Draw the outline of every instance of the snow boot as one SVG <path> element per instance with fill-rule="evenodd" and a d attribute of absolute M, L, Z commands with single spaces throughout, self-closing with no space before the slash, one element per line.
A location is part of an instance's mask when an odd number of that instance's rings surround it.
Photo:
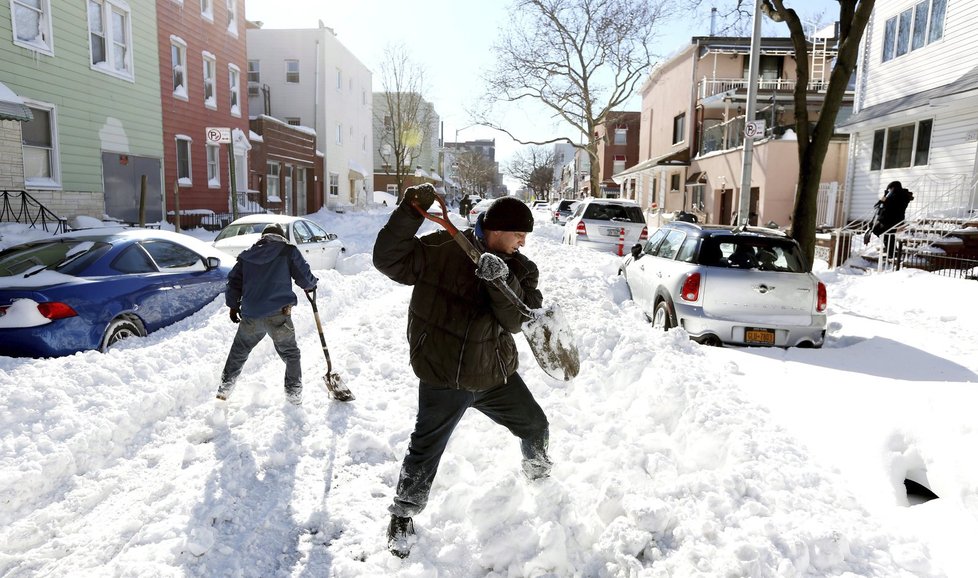
<path fill-rule="evenodd" d="M 223 382 L 219 387 L 215 398 L 222 401 L 226 401 L 234 387 L 234 383 Z"/>
<path fill-rule="evenodd" d="M 302 406 L 302 389 L 300 388 L 286 390 L 286 398 L 289 403 L 296 406 Z"/>
<path fill-rule="evenodd" d="M 392 515 L 387 532 L 388 544 L 388 548 L 392 555 L 402 558 L 406 558 L 410 553 L 410 549 L 413 543 L 414 530 L 413 519 L 410 517 L 403 517 Z"/>

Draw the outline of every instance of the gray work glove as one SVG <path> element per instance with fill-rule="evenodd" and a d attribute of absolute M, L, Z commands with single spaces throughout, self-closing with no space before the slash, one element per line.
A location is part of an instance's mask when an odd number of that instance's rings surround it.
<path fill-rule="evenodd" d="M 402 202 L 408 204 L 415 203 L 423 210 L 427 211 L 436 200 L 436 193 L 434 188 L 429 182 L 424 184 L 413 186 L 406 189 Z"/>
<path fill-rule="evenodd" d="M 480 257 L 475 274 L 480 279 L 490 282 L 500 279 L 505 280 L 509 274 L 509 270 L 507 265 L 503 259 L 496 255 L 491 253 L 483 253 Z"/>

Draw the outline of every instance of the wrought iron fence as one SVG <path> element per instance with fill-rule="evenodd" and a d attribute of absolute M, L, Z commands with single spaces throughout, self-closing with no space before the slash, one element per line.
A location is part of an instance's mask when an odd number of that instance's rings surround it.
<path fill-rule="evenodd" d="M 67 219 L 58 216 L 25 191 L 21 190 L 3 190 L 0 194 L 2 198 L 2 206 L 0 206 L 0 222 L 13 222 L 28 224 L 30 228 L 41 227 L 44 231 L 56 234 L 68 231 Z M 49 226 L 55 229 L 50 231 Z"/>

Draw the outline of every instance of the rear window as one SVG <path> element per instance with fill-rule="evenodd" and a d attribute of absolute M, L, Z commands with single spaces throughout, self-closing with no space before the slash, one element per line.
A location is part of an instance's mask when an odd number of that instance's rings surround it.
<path fill-rule="evenodd" d="M 572 200 L 563 200 L 559 203 L 557 211 L 558 210 L 562 210 L 560 211 L 569 210 L 571 207 L 576 201 Z"/>
<path fill-rule="evenodd" d="M 227 226 L 219 233 L 215 239 L 216 241 L 241 235 L 252 234 L 259 234 L 263 231 L 264 227 L 272 223 L 250 223 L 232 224 Z M 282 227 L 286 230 L 286 238 L 288 239 L 289 235 L 287 226 L 283 223 Z"/>
<path fill-rule="evenodd" d="M 80 271 L 96 260 L 110 248 L 109 244 L 95 241 L 78 239 L 34 243 L 9 249 L 0 254 L 0 277 L 17 275 L 34 270 L 50 269 L 64 274 L 73 275 Z"/>
<path fill-rule="evenodd" d="M 702 265 L 771 271 L 803 273 L 805 270 L 798 245 L 788 239 L 773 239 L 757 237 L 725 237 L 706 237 L 701 244 L 697 262 Z"/>
<path fill-rule="evenodd" d="M 612 204 L 592 203 L 586 207 L 583 217 L 585 219 L 593 220 L 614 221 L 637 223 L 644 223 L 644 217 L 640 208 L 636 206 Z"/>

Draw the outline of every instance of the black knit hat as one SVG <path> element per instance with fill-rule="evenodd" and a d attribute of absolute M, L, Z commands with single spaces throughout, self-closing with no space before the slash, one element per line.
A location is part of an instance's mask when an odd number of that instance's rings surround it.
<path fill-rule="evenodd" d="M 269 234 L 275 234 L 284 237 L 285 233 L 284 228 L 280 224 L 274 223 L 270 223 L 265 226 L 262 231 L 262 235 Z"/>
<path fill-rule="evenodd" d="M 486 230 L 521 232 L 529 232 L 533 231 L 534 219 L 532 213 L 527 205 L 515 197 L 501 197 L 493 202 L 484 213 L 482 228 Z"/>

